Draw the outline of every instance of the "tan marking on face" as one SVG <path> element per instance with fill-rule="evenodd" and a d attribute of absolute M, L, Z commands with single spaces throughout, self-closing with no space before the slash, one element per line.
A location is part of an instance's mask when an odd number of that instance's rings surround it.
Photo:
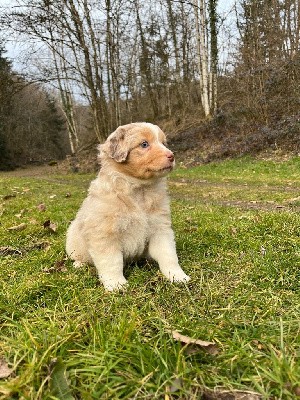
<path fill-rule="evenodd" d="M 162 144 L 166 141 L 165 135 L 159 128 L 152 125 L 149 128 L 148 124 L 144 124 L 144 126 L 136 129 L 136 132 L 131 132 L 131 144 L 132 148 L 125 162 L 117 164 L 116 166 L 119 171 L 131 176 L 142 179 L 150 179 L 156 177 L 160 177 L 165 175 L 172 170 L 174 166 L 174 162 L 170 156 L 172 156 L 172 152 Z M 143 148 L 139 145 L 146 140 L 149 144 L 149 147 Z"/>

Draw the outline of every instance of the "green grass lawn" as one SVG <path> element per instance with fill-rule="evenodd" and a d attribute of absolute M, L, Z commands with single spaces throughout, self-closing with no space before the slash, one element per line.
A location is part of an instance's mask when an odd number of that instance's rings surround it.
<path fill-rule="evenodd" d="M 8 376 L 0 379 L 0 399 L 201 399 L 203 392 L 207 399 L 221 399 L 227 389 L 238 397 L 238 391 L 259 393 L 262 399 L 296 399 L 300 390 L 300 158 L 283 162 L 261 161 L 245 158 L 186 169 L 178 168 L 170 177 L 170 192 L 172 200 L 172 215 L 179 257 L 182 267 L 192 278 L 188 286 L 172 285 L 161 276 L 156 265 L 149 263 L 128 266 L 126 270 L 129 286 L 125 293 L 105 293 L 92 267 L 74 270 L 70 261 L 65 259 L 64 245 L 66 229 L 86 194 L 92 175 L 53 175 L 20 178 L 4 173 L 0 174 L 0 262 L 1 285 L 0 298 L 0 376 L 1 364 L 13 370 Z M 216 356 L 201 350 L 191 353 L 171 337 L 170 330 L 175 330 L 194 338 L 215 342 L 220 350 Z M 43 225 L 51 221 L 53 229 Z"/>

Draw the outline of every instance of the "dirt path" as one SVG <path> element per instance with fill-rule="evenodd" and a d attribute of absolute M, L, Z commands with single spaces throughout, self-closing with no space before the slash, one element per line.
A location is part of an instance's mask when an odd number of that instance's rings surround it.
<path fill-rule="evenodd" d="M 63 174 L 64 172 L 60 166 L 56 165 L 52 166 L 46 165 L 41 165 L 39 166 L 30 166 L 22 168 L 17 169 L 12 171 L 1 171 L 0 174 L 0 178 L 5 178 L 5 177 L 9 178 L 18 177 L 34 177 L 51 175 L 56 174 Z"/>
<path fill-rule="evenodd" d="M 228 198 L 227 200 L 224 192 L 224 198 L 215 199 L 214 191 L 221 189 L 226 191 L 231 189 L 244 191 L 249 188 L 247 184 L 243 184 L 232 182 L 212 182 L 205 180 L 182 178 L 170 178 L 169 183 L 172 194 L 172 198 L 178 200 L 189 199 L 195 201 L 200 201 L 203 203 L 229 207 L 234 207 L 246 210 L 251 210 L 274 211 L 281 212 L 300 211 L 300 206 L 289 199 L 277 202 L 268 200 L 260 200 L 254 201 L 246 199 L 236 199 Z M 72 172 L 64 165 L 58 165 L 51 166 L 47 165 L 35 166 L 31 166 L 10 171 L 0 171 L 0 178 L 22 178 L 31 177 L 42 178 L 49 177 L 49 181 L 56 180 L 55 175 L 62 175 Z M 260 190 L 277 193 L 278 192 L 299 193 L 299 187 L 281 186 L 273 186 L 263 187 L 259 184 L 256 190 Z M 205 192 L 212 192 L 211 198 L 205 196 L 203 197 L 196 187 L 205 189 Z M 189 190 L 187 194 L 185 187 L 194 188 L 194 190 Z M 298 197 L 294 199 L 298 201 Z"/>

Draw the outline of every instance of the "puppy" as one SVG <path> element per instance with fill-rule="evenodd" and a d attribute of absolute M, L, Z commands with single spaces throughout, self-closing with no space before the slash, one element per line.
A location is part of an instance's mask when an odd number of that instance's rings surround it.
<path fill-rule="evenodd" d="M 190 279 L 179 266 L 171 223 L 169 201 L 167 193 L 165 176 L 173 169 L 175 163 L 173 154 L 166 146 L 166 136 L 158 126 L 148 123 L 133 123 L 119 127 L 110 135 L 104 144 L 99 146 L 101 167 L 98 177 L 91 183 L 88 195 L 67 232 L 66 251 L 70 258 L 74 260 L 77 267 L 82 263 L 90 263 L 95 265 L 100 280 L 106 289 L 110 291 L 121 288 L 126 282 L 123 273 L 123 263 L 141 257 L 149 257 L 158 262 L 161 273 L 172 282 L 182 282 Z"/>

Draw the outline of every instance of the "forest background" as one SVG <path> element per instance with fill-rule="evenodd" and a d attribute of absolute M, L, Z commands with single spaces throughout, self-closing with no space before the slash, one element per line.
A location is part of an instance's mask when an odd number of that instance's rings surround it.
<path fill-rule="evenodd" d="M 226 5 L 217 0 L 100 0 L 20 0 L 5 2 L 0 7 L 0 169 L 6 170 L 34 163 L 41 163 L 64 159 L 69 153 L 77 156 L 87 151 L 93 154 L 96 142 L 101 142 L 119 125 L 137 121 L 148 121 L 160 125 L 169 136 L 171 148 L 178 152 L 178 157 L 190 166 L 215 159 L 269 151 L 298 153 L 300 149 L 300 89 L 300 55 L 299 51 L 300 29 L 300 8 L 298 0 L 237 0 Z M 16 43 L 16 56 L 13 60 L 6 55 L 6 47 L 11 42 Z"/>

